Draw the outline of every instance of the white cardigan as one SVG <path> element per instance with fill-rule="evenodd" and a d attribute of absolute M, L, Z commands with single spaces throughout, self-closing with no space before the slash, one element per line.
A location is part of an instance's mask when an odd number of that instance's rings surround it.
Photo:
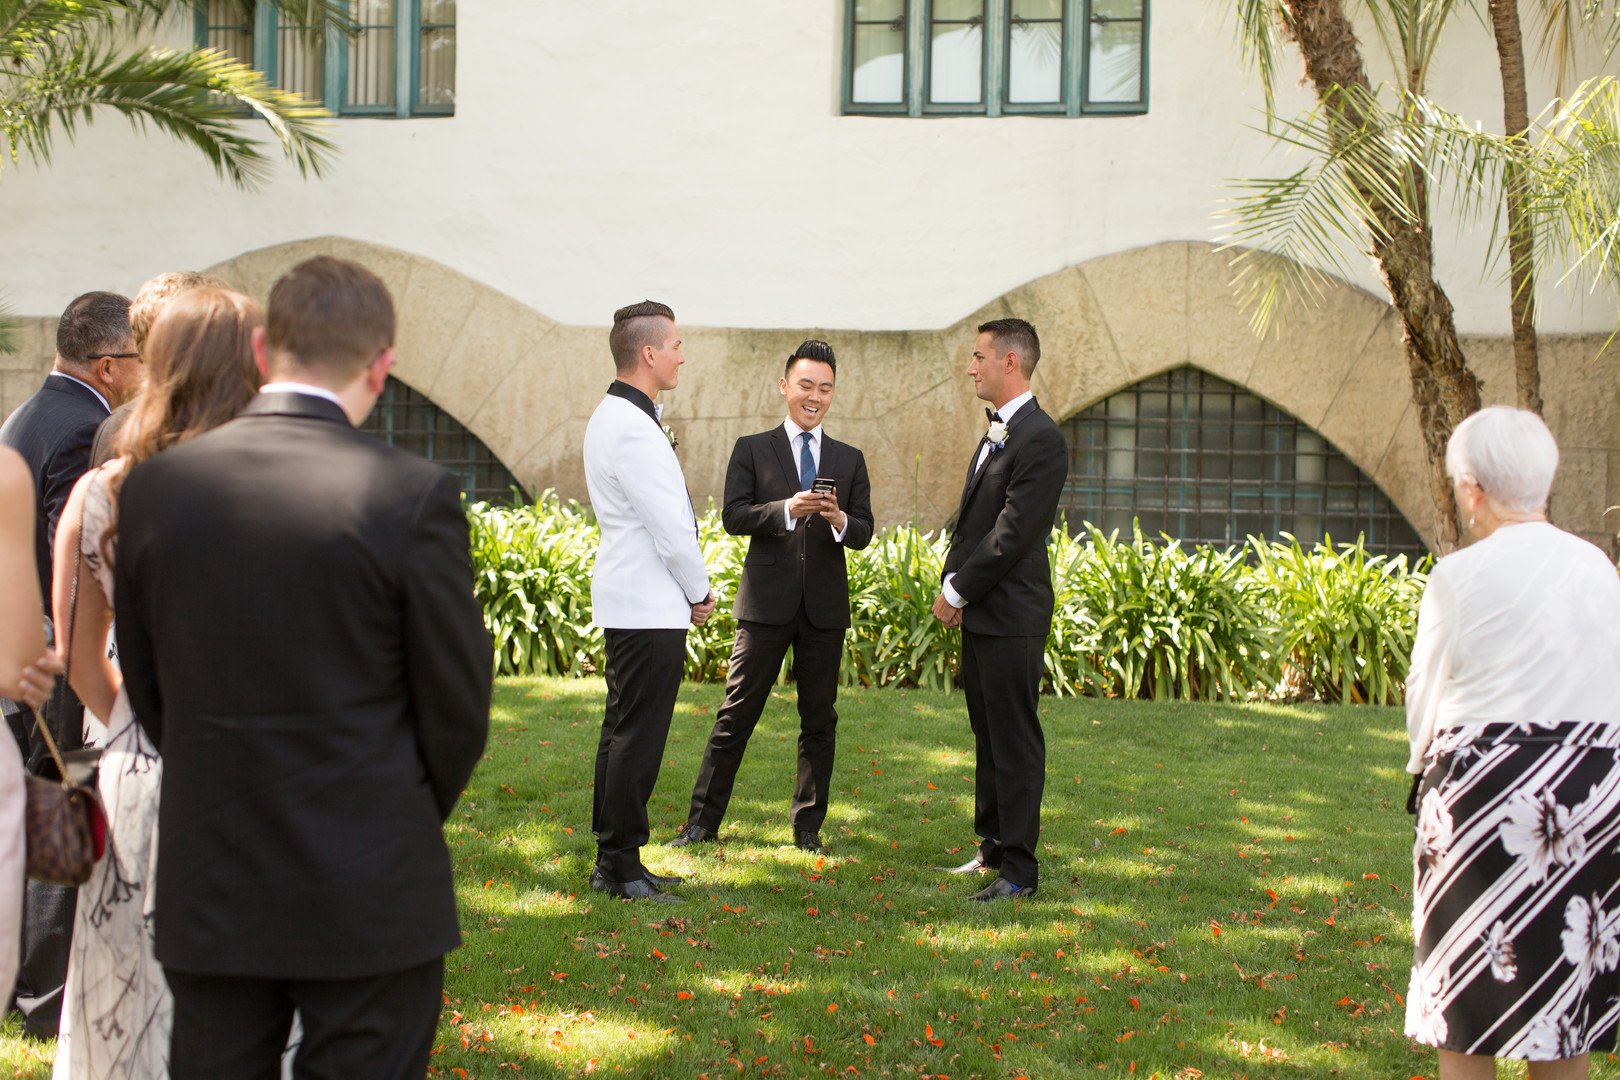
<path fill-rule="evenodd" d="M 690 625 L 690 605 L 703 601 L 709 593 L 709 583 L 684 477 L 674 451 L 659 423 L 627 399 L 609 395 L 598 405 L 587 426 L 584 442 L 584 463 L 589 496 L 602 533 L 592 580 L 593 623 L 615 629 L 684 629 Z"/>
<path fill-rule="evenodd" d="M 1620 575 L 1597 547 L 1542 521 L 1501 526 L 1486 539 L 1451 554 L 1435 565 L 1420 605 L 1418 631 L 1407 682 L 1406 705 L 1411 752 L 1406 770 L 1420 774 L 1431 741 L 1439 730 L 1497 722 L 1579 722 L 1620 723 Z"/>

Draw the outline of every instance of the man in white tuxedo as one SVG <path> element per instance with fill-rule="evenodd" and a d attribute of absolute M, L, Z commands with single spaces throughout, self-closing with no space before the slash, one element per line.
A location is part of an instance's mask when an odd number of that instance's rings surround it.
<path fill-rule="evenodd" d="M 656 395 L 676 386 L 684 359 L 673 311 L 662 303 L 646 301 L 617 310 L 609 339 L 617 376 L 586 426 L 584 460 L 588 490 L 602 535 L 592 580 L 593 621 L 605 631 L 607 697 L 596 762 L 592 828 L 599 846 L 590 886 L 618 898 L 681 902 L 663 889 L 681 879 L 653 874 L 641 863 L 640 850 L 650 837 L 646 806 L 655 785 L 684 668 L 687 626 L 703 624 L 716 606 L 698 541 L 695 516 L 672 440 L 663 427 Z"/>

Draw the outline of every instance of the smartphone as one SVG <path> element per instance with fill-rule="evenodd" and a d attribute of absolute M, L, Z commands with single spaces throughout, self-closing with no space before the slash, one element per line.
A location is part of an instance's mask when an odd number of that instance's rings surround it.
<path fill-rule="evenodd" d="M 836 495 L 836 482 L 833 478 L 816 477 L 813 482 L 810 491 L 821 494 L 831 494 Z"/>

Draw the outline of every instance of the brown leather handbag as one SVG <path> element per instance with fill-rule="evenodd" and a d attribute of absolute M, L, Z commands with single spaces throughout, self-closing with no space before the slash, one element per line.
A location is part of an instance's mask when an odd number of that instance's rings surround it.
<path fill-rule="evenodd" d="M 35 710 L 36 728 L 45 741 L 57 770 L 58 781 L 31 774 L 26 775 L 25 839 L 27 876 L 44 884 L 79 885 L 88 880 L 107 846 L 108 822 L 93 783 L 77 783 L 39 710 Z M 70 596 L 69 623 L 64 674 L 56 689 L 59 716 L 71 668 L 73 630 L 75 625 L 81 553 L 77 553 Z M 83 509 L 81 504 L 80 540 L 82 544 Z"/>

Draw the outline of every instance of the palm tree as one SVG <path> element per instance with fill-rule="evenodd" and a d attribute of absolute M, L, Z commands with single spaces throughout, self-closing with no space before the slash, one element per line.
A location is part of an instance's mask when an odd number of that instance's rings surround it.
<path fill-rule="evenodd" d="M 1494 219 L 1509 195 L 1516 206 L 1506 238 L 1523 242 L 1509 257 L 1525 273 L 1541 258 L 1565 258 L 1583 275 L 1613 283 L 1620 280 L 1615 208 L 1620 94 L 1612 80 L 1597 80 L 1559 105 L 1532 140 L 1529 123 L 1505 136 L 1481 132 L 1425 97 L 1427 74 L 1442 31 L 1462 0 L 1359 0 L 1390 58 L 1394 84 L 1373 87 L 1344 0 L 1237 0 L 1241 44 L 1245 59 L 1260 73 L 1266 92 L 1268 123 L 1281 141 L 1306 150 L 1313 161 L 1287 178 L 1238 181 L 1242 195 L 1230 209 L 1233 243 L 1257 245 L 1237 255 L 1238 285 L 1259 330 L 1272 325 L 1288 302 L 1322 290 L 1321 263 L 1347 273 L 1347 250 L 1372 252 L 1402 325 L 1410 379 L 1429 462 L 1432 494 L 1441 513 L 1440 547 L 1448 550 L 1458 538 L 1452 489 L 1444 471 L 1444 448 L 1455 425 L 1480 406 L 1480 386 L 1458 342 L 1452 305 L 1435 276 L 1430 187 L 1444 185 L 1467 214 Z M 1319 104 L 1309 115 L 1289 120 L 1276 118 L 1272 93 L 1279 38 L 1296 45 Z M 1516 301 L 1530 297 L 1518 278 L 1513 289 Z M 1597 9 L 1609 0 L 1570 0 Z"/>
<path fill-rule="evenodd" d="M 74 138 L 80 126 L 107 110 L 122 114 L 139 130 L 148 125 L 195 146 L 213 165 L 217 174 L 242 188 L 252 188 L 269 178 L 269 160 L 241 121 L 245 113 L 262 120 L 286 157 L 305 175 L 319 175 L 336 150 L 319 119 L 327 115 L 319 106 L 273 85 L 259 72 L 216 49 L 150 49 L 133 43 L 171 18 L 195 11 L 192 0 L 0 0 L 0 117 L 4 138 L 0 168 L 24 158 L 48 164 L 54 135 Z M 273 0 L 289 24 L 310 26 L 313 33 L 350 28 L 347 0 Z"/>

